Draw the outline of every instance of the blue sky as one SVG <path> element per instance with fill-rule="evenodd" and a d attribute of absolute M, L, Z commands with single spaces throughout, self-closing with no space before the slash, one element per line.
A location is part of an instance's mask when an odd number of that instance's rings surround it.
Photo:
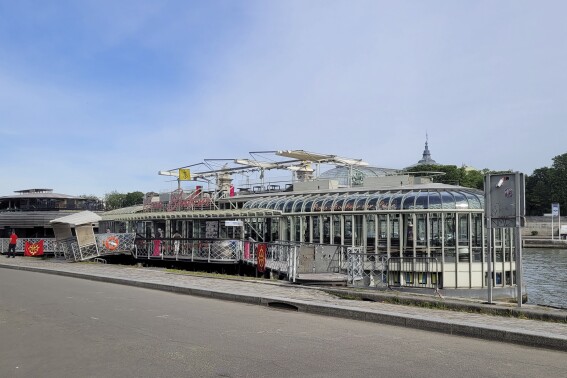
<path fill-rule="evenodd" d="M 71 195 L 93 194 L 101 197 L 110 192 L 165 191 L 177 185 L 156 172 L 202 161 L 206 158 L 248 158 L 248 151 L 298 149 L 362 159 L 378 167 L 403 168 L 420 160 L 427 132 L 432 156 L 438 163 L 520 171 L 528 174 L 540 167 L 551 166 L 553 157 L 567 152 L 567 26 L 564 21 L 567 8 L 565 1 L 482 1 L 276 0 L 130 1 L 0 0 L 0 151 L 4 173 L 0 185 L 0 195 L 9 195 L 15 190 L 42 187 Z"/>

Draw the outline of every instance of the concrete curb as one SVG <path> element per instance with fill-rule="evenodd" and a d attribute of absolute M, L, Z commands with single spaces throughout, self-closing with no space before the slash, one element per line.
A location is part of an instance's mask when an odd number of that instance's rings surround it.
<path fill-rule="evenodd" d="M 354 299 L 368 301 L 393 303 L 441 309 L 453 310 L 502 316 L 522 318 L 544 321 L 567 323 L 567 311 L 556 312 L 543 310 L 539 311 L 526 308 L 521 308 L 503 305 L 495 304 L 468 303 L 449 298 L 436 298 L 418 297 L 406 295 L 399 293 L 373 292 L 363 292 L 350 289 L 322 288 L 319 289 L 332 295 L 343 296 L 348 295 Z"/>
<path fill-rule="evenodd" d="M 137 281 L 128 279 L 100 276 L 91 274 L 61 271 L 32 267 L 0 265 L 1 268 L 37 272 L 63 276 L 124 285 L 208 298 L 272 307 L 293 309 L 304 313 L 371 322 L 455 335 L 543 348 L 563 351 L 567 351 L 567 339 L 527 331 L 519 332 L 504 330 L 495 327 L 461 323 L 454 321 L 446 321 L 383 311 L 368 309 L 351 308 L 347 306 L 326 305 L 305 301 L 284 298 L 227 293 L 217 291 L 183 287 L 172 285 Z"/>

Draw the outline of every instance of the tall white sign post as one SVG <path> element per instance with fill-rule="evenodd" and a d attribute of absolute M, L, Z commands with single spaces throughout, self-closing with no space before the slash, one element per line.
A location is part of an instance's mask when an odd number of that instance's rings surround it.
<path fill-rule="evenodd" d="M 560 239 L 560 232 L 561 228 L 560 221 L 560 207 L 559 203 L 552 203 L 552 213 L 551 211 L 552 219 L 552 223 L 551 232 L 552 240 L 554 240 L 554 217 L 558 217 L 559 224 L 558 228 L 559 230 L 558 234 Z"/>
<path fill-rule="evenodd" d="M 521 228 L 524 224 L 525 208 L 525 179 L 524 174 L 517 172 L 512 173 L 500 174 L 487 174 L 484 179 L 485 199 L 485 220 L 488 231 L 487 281 L 488 293 L 488 303 L 492 303 L 492 294 L 493 280 L 492 263 L 494 254 L 493 243 L 493 234 L 492 229 L 497 228 L 515 228 L 515 236 L 516 279 L 518 308 L 522 306 L 522 261 Z"/>

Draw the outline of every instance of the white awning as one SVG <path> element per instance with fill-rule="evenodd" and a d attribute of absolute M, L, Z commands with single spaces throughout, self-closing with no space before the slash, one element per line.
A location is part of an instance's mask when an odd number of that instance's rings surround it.
<path fill-rule="evenodd" d="M 75 226 L 99 222 L 102 218 L 94 212 L 88 211 L 83 211 L 73 214 L 69 215 L 59 218 L 51 220 L 50 223 L 56 223 L 67 224 L 73 227 Z"/>
<path fill-rule="evenodd" d="M 361 166 L 366 166 L 369 164 L 359 159 L 352 159 L 339 157 L 335 155 L 307 152 L 303 150 L 280 150 L 276 152 L 276 155 L 297 159 L 304 161 L 316 162 L 323 163 L 333 163 L 346 165 Z"/>

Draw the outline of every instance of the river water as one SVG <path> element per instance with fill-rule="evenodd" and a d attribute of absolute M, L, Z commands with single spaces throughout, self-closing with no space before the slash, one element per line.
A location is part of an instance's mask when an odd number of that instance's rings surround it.
<path fill-rule="evenodd" d="M 524 283 L 525 283 L 528 296 L 528 303 L 558 307 L 567 309 L 567 250 L 551 249 L 526 248 L 522 249 L 523 259 Z"/>

